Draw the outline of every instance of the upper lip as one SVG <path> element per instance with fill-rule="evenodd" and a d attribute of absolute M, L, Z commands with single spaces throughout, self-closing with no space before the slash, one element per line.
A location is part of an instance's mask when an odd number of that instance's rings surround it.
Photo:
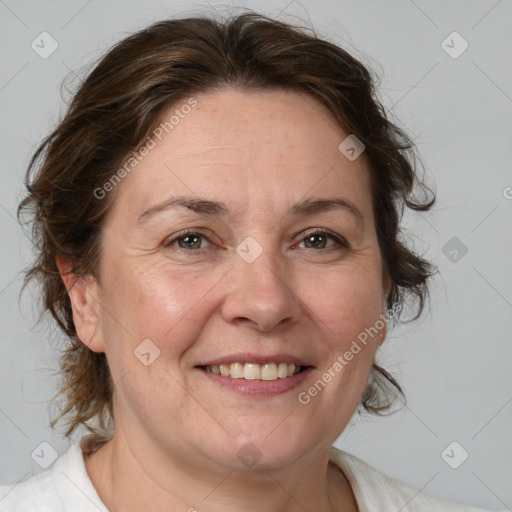
<path fill-rule="evenodd" d="M 198 366 L 208 366 L 224 364 L 241 363 L 255 363 L 260 365 L 270 363 L 291 363 L 297 366 L 313 366 L 305 360 L 296 356 L 281 353 L 279 354 L 267 355 L 248 353 L 241 353 L 239 354 L 234 354 L 218 357 L 214 359 L 206 361 L 197 365 Z"/>

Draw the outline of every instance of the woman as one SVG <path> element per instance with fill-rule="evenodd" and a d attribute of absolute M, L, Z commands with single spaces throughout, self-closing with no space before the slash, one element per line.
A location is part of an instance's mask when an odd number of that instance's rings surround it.
<path fill-rule="evenodd" d="M 26 277 L 42 280 L 45 306 L 71 341 L 62 361 L 64 408 L 59 418 L 67 419 L 67 436 L 83 425 L 93 433 L 74 445 L 48 470 L 16 486 L 1 488 L 0 510 L 205 511 L 229 510 L 300 511 L 470 511 L 478 509 L 433 498 L 381 473 L 355 457 L 332 446 L 359 406 L 375 414 L 387 410 L 401 390 L 392 377 L 374 362 L 377 349 L 385 339 L 388 319 L 397 320 L 404 301 L 416 299 L 420 316 L 434 267 L 398 241 L 401 209 L 429 210 L 435 198 L 419 201 L 412 196 L 413 185 L 429 191 L 414 172 L 413 144 L 388 118 L 375 96 L 371 74 L 344 50 L 299 29 L 249 12 L 224 22 L 195 18 L 160 22 L 118 43 L 100 62 L 79 88 L 63 121 L 34 154 L 27 176 L 28 193 L 19 210 L 32 213 L 39 257 Z"/>

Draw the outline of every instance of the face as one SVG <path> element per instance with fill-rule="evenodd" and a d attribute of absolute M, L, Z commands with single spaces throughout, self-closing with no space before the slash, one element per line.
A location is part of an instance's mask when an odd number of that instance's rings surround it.
<path fill-rule="evenodd" d="M 96 297 L 95 312 L 86 322 L 75 316 L 79 337 L 93 350 L 106 352 L 113 379 L 116 427 L 135 443 L 157 446 L 166 453 L 200 463 L 241 469 L 250 459 L 265 468 L 277 468 L 328 448 L 340 434 L 357 407 L 367 383 L 374 356 L 385 330 L 382 319 L 385 297 L 382 262 L 373 217 L 369 176 L 363 155 L 351 161 L 337 148 L 347 135 L 316 99 L 298 93 L 281 91 L 253 92 L 227 89 L 194 97 L 197 103 L 189 109 L 176 104 L 162 116 L 166 121 L 178 109 L 179 119 L 164 137 L 152 136 L 154 145 L 116 186 L 115 199 L 103 229 L 98 284 L 92 283 L 88 295 Z"/>

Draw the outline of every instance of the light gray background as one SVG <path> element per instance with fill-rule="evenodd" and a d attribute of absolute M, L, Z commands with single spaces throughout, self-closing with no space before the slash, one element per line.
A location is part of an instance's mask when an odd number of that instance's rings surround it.
<path fill-rule="evenodd" d="M 318 0 L 301 2 L 257 1 L 210 5 L 239 5 L 291 22 L 295 16 L 311 21 L 318 34 L 342 45 L 381 75 L 381 99 L 417 142 L 430 182 L 435 182 L 439 202 L 432 213 L 407 215 L 406 222 L 413 246 L 440 267 L 432 295 L 432 306 L 420 321 L 390 332 L 378 359 L 397 376 L 407 392 L 408 407 L 388 418 L 355 418 L 336 444 L 380 469 L 428 493 L 470 504 L 501 510 L 512 507 L 512 377 L 512 272 L 510 268 L 512 204 L 512 98 L 511 36 L 512 6 L 509 0 L 444 1 L 402 0 L 386 1 Z M 56 1 L 0 0 L 0 37 L 2 47 L 0 85 L 2 160 L 1 164 L 0 219 L 2 238 L 0 277 L 1 356 L 0 365 L 0 483 L 15 482 L 41 470 L 30 454 L 43 440 L 48 442 L 62 455 L 69 443 L 48 428 L 48 400 L 56 390 L 56 355 L 43 328 L 32 329 L 37 309 L 29 293 L 18 300 L 24 266 L 30 261 L 30 244 L 14 219 L 28 157 L 64 112 L 60 87 L 65 77 L 79 71 L 122 37 L 158 19 L 186 13 L 213 12 L 205 2 L 185 3 L 158 1 Z M 469 457 L 456 471 L 447 465 L 440 454 L 454 440 L 469 452 Z M 42 59 L 30 46 L 43 30 L 50 33 L 60 47 L 47 59 Z M 469 43 L 469 48 L 455 60 L 440 45 L 455 30 Z M 467 247 L 467 254 L 454 263 L 442 251 L 453 236 Z"/>

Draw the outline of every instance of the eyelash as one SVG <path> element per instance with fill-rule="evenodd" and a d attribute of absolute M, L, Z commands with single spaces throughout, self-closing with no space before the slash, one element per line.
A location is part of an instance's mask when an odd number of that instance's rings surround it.
<path fill-rule="evenodd" d="M 335 241 L 338 245 L 344 248 L 348 249 L 349 247 L 348 243 L 341 237 L 337 235 L 330 231 L 323 229 L 312 229 L 305 232 L 302 237 L 299 241 L 299 243 L 303 242 L 308 236 L 315 235 L 321 235 L 326 236 L 330 238 Z M 203 238 L 209 241 L 208 237 L 202 233 L 191 230 L 185 230 L 164 243 L 164 246 L 167 247 L 172 246 L 176 242 L 181 239 L 191 235 L 195 235 Z M 203 249 L 188 249 L 176 246 L 177 249 L 187 252 L 191 252 L 194 253 Z M 333 249 L 333 247 L 322 249 L 325 251 L 329 249 Z M 313 248 L 306 248 L 309 249 L 316 250 Z"/>

